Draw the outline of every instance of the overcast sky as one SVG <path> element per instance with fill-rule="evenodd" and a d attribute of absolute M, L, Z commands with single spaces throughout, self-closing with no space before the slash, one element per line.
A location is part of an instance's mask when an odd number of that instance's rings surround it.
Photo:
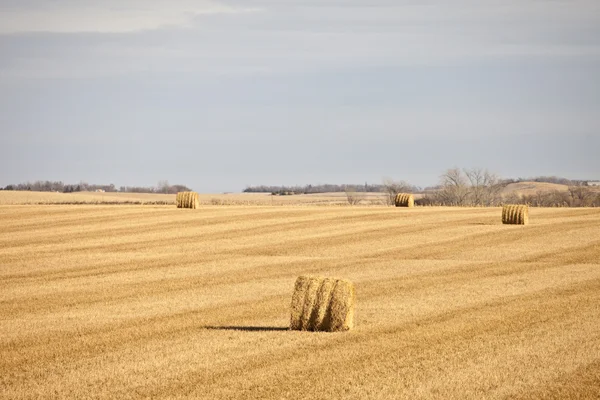
<path fill-rule="evenodd" d="M 380 183 L 385 176 L 423 186 L 435 184 L 443 171 L 452 167 L 483 167 L 506 177 L 557 175 L 569 178 L 600 179 L 600 0 L 234 0 L 230 1 L 166 0 L 0 0 L 0 186 L 30 180 L 55 180 L 123 185 L 156 185 L 159 180 L 185 184 L 200 192 L 242 191 L 246 184 Z"/>

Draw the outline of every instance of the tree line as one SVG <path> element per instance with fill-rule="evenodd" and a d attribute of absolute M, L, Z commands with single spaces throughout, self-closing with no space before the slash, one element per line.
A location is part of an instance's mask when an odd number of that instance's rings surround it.
<path fill-rule="evenodd" d="M 418 200 L 416 204 L 431 205 L 462 206 L 495 206 L 503 204 L 526 204 L 536 207 L 600 207 L 600 191 L 595 191 L 589 186 L 587 181 L 579 180 L 571 180 L 554 176 L 530 178 L 506 179 L 500 179 L 497 175 L 486 170 L 476 168 L 470 169 L 462 169 L 454 168 L 446 171 L 440 178 L 440 185 L 424 190 L 422 198 Z M 537 190 L 534 194 L 518 193 L 514 192 L 504 193 L 504 189 L 508 184 L 521 182 L 539 182 L 566 185 L 568 190 Z"/>
<path fill-rule="evenodd" d="M 439 183 L 435 186 L 422 189 L 405 181 L 399 181 L 389 178 L 384 178 L 381 184 L 329 184 L 285 186 L 248 186 L 242 191 L 248 193 L 262 192 L 277 195 L 305 194 L 335 192 L 345 192 L 350 204 L 359 204 L 365 193 L 383 193 L 386 204 L 393 205 L 396 193 L 408 193 L 421 194 L 416 201 L 416 205 L 469 206 L 495 206 L 503 204 L 525 204 L 542 207 L 600 207 L 600 191 L 595 190 L 582 180 L 573 180 L 552 176 L 544 176 L 532 178 L 502 179 L 486 169 L 477 168 L 467 169 L 453 168 L 445 171 L 440 177 Z M 179 184 L 171 185 L 167 180 L 162 180 L 155 186 L 121 186 L 117 188 L 114 184 L 105 185 L 82 182 L 75 184 L 66 184 L 61 181 L 37 181 L 8 185 L 0 190 L 56 192 L 66 193 L 88 191 L 173 194 L 183 191 L 192 191 L 185 185 Z M 504 193 L 505 186 L 519 182 L 542 182 L 566 185 L 568 190 L 539 190 L 532 194 Z"/>
<path fill-rule="evenodd" d="M 386 192 L 385 182 L 382 184 L 321 184 L 314 185 L 310 184 L 302 186 L 300 185 L 290 186 L 280 185 L 270 186 L 266 185 L 254 186 L 248 186 L 242 191 L 245 193 L 270 193 L 274 195 L 310 194 L 342 192 L 375 193 Z M 409 185 L 409 189 L 414 192 L 421 191 L 420 187 Z"/>
<path fill-rule="evenodd" d="M 248 186 L 243 190 L 248 193 L 257 192 L 270 193 L 274 195 L 321 193 L 332 192 L 346 192 L 348 204 L 358 204 L 364 199 L 364 193 L 372 192 L 385 193 L 385 203 L 393 206 L 396 193 L 406 193 L 421 194 L 416 201 L 416 205 L 463 206 L 498 206 L 502 204 L 528 204 L 532 206 L 547 207 L 600 207 L 600 192 L 589 187 L 587 181 L 581 180 L 571 180 L 564 178 L 552 176 L 543 176 L 531 178 L 502 179 L 496 174 L 485 169 L 477 168 L 465 169 L 453 168 L 445 171 L 440 177 L 439 183 L 435 186 L 422 189 L 405 181 L 399 181 L 384 177 L 382 184 L 346 185 L 327 184 L 296 186 Z M 514 192 L 504 193 L 505 186 L 520 182 L 543 182 L 569 186 L 567 191 L 556 190 L 550 191 L 539 190 L 532 194 L 519 194 Z"/>
<path fill-rule="evenodd" d="M 61 181 L 36 181 L 34 182 L 27 182 L 16 184 L 10 184 L 0 190 L 30 191 L 51 192 L 67 193 L 78 192 L 92 192 L 96 191 L 109 192 L 148 193 L 177 194 L 177 192 L 188 191 L 192 190 L 185 185 L 179 184 L 172 185 L 167 181 L 159 181 L 157 186 L 121 186 L 118 188 L 113 184 L 90 184 L 86 182 L 82 182 L 75 184 L 66 184 Z"/>

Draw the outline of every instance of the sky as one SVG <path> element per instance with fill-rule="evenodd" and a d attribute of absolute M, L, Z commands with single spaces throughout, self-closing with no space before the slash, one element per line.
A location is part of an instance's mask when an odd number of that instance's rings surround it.
<path fill-rule="evenodd" d="M 204 193 L 239 191 L 250 185 L 297 185 L 327 183 L 381 183 L 385 177 L 420 186 L 434 185 L 447 168 L 485 168 L 505 178 L 553 175 L 576 179 L 600 179 L 600 0 L 220 0 L 209 1 L 187 0 L 0 0 L 0 186 L 27 181 L 48 180 L 151 187 L 164 179 Z"/>

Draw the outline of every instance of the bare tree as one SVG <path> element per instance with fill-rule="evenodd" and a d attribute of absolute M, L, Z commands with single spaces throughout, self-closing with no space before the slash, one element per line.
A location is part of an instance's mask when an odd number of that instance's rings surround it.
<path fill-rule="evenodd" d="M 447 205 L 462 206 L 467 205 L 470 192 L 469 182 L 461 170 L 457 168 L 447 170 L 440 178 L 441 188 L 436 194 L 436 196 L 441 204 Z"/>
<path fill-rule="evenodd" d="M 354 205 L 359 204 L 362 199 L 362 196 L 358 195 L 355 189 L 350 187 L 349 187 L 345 189 L 345 193 L 347 198 L 347 200 L 350 205 Z"/>
<path fill-rule="evenodd" d="M 170 186 L 168 181 L 166 180 L 160 180 L 158 183 L 157 188 L 157 192 L 159 193 L 168 194 L 170 190 Z"/>
<path fill-rule="evenodd" d="M 589 187 L 581 185 L 575 186 L 570 186 L 568 190 L 571 197 L 571 206 L 576 207 L 585 207 L 591 205 L 593 198 L 593 194 Z"/>
<path fill-rule="evenodd" d="M 465 175 L 470 184 L 469 201 L 472 205 L 487 206 L 495 205 L 501 201 L 500 193 L 503 187 L 503 186 L 496 174 L 491 173 L 486 169 L 484 170 L 480 168 L 473 168 L 469 170 L 464 170 Z"/>

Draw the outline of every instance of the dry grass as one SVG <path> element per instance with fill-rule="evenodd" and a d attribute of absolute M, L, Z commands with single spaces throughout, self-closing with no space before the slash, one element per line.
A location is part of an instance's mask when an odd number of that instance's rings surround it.
<path fill-rule="evenodd" d="M 600 209 L 532 209 L 528 226 L 501 225 L 499 208 L 420 208 L 400 214 L 386 207 L 203 207 L 200 212 L 184 213 L 172 206 L 82 206 L 0 206 L 0 397 L 7 399 L 38 398 L 138 398 L 277 399 L 302 397 L 320 399 L 463 398 L 600 398 Z M 288 331 L 290 296 L 296 278 L 300 275 L 345 277 L 355 283 L 357 295 L 354 330 L 337 334 Z"/>
<path fill-rule="evenodd" d="M 569 188 L 568 185 L 540 182 L 530 182 L 526 181 L 524 182 L 520 182 L 508 184 L 502 191 L 503 195 L 515 194 L 520 197 L 525 196 L 530 196 L 539 193 L 564 192 L 568 192 Z M 587 188 L 592 192 L 600 193 L 600 187 L 595 187 L 591 186 Z"/>
<path fill-rule="evenodd" d="M 556 191 L 561 192 L 567 192 L 569 187 L 567 185 L 550 183 L 544 182 L 531 182 L 526 181 L 522 182 L 518 182 L 509 184 L 502 190 L 502 195 L 507 195 L 513 193 L 519 196 L 530 195 L 534 195 L 539 192 L 552 192 Z"/>
<path fill-rule="evenodd" d="M 398 207 L 414 207 L 414 196 L 411 194 L 402 193 L 398 193 L 395 198 L 395 206 Z"/>
<path fill-rule="evenodd" d="M 290 329 L 295 330 L 322 331 L 333 332 L 352 330 L 354 321 L 355 295 L 354 285 L 349 281 L 338 279 L 300 276 L 296 281 L 292 298 Z"/>

